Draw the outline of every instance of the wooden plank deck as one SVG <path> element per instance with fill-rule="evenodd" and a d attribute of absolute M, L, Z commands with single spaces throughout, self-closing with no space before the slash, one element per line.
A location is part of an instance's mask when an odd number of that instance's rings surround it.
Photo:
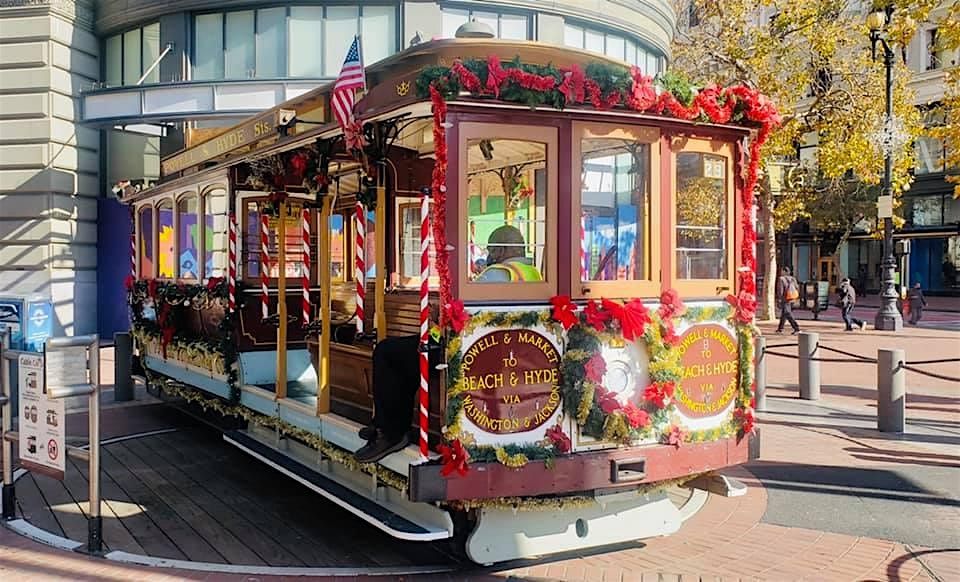
<path fill-rule="evenodd" d="M 443 565 L 457 562 L 446 543 L 403 542 L 392 538 L 296 482 L 272 470 L 222 441 L 219 433 L 202 426 L 181 422 L 178 431 L 113 443 L 103 447 L 101 491 L 105 546 L 110 549 L 165 558 L 249 565 L 334 567 Z M 42 529 L 80 541 L 86 540 L 87 466 L 70 459 L 64 482 L 28 473 L 17 482 L 18 503 L 23 517 Z M 691 495 L 689 490 L 674 487 L 668 491 L 671 501 L 681 507 Z"/>

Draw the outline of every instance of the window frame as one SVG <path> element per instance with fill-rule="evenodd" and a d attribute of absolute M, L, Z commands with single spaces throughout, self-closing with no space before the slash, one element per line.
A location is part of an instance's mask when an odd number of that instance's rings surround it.
<path fill-rule="evenodd" d="M 247 245 L 248 219 L 247 204 L 251 202 L 259 203 L 267 200 L 269 196 L 262 192 L 246 191 L 241 191 L 234 194 L 236 201 L 236 211 L 238 219 L 237 279 L 258 287 L 260 279 L 259 273 L 255 276 L 249 275 L 247 267 L 251 251 Z M 310 230 L 310 278 L 312 287 L 319 280 L 318 265 L 319 261 L 318 222 L 319 213 L 317 209 L 308 207 Z M 301 205 L 310 203 L 310 198 L 289 192 L 287 201 L 292 201 Z M 300 274 L 287 276 L 287 283 L 288 289 L 293 285 L 292 281 L 295 277 L 299 286 Z M 260 248 L 259 225 L 257 231 L 257 244 L 253 251 L 259 258 Z M 268 286 L 276 286 L 279 277 L 268 276 Z"/>
<path fill-rule="evenodd" d="M 408 277 L 403 275 L 404 262 L 402 249 L 403 231 L 403 211 L 409 208 L 415 208 L 419 217 L 421 203 L 421 199 L 413 196 L 396 196 L 394 203 L 393 225 L 394 229 L 394 249 L 393 256 L 397 283 L 398 287 L 405 289 L 419 289 L 421 282 L 420 274 Z M 439 289 L 439 275 L 428 275 L 428 288 L 433 289 Z M 419 259 L 420 247 L 418 243 L 417 248 L 418 255 L 417 266 L 419 273 Z M 430 244 L 435 253 L 433 238 L 431 233 Z M 431 270 L 435 269 L 435 261 L 431 260 Z M 431 214 L 433 201 L 431 201 Z"/>
<path fill-rule="evenodd" d="M 198 225 L 201 230 L 201 234 L 199 238 L 198 251 L 201 257 L 199 266 L 200 280 L 205 284 L 212 275 L 206 271 L 206 255 L 208 250 L 215 252 L 219 251 L 215 243 L 213 249 L 206 249 L 206 220 L 207 216 L 206 207 L 208 196 L 213 192 L 222 191 L 227 205 L 226 212 L 227 224 L 225 232 L 219 233 L 215 224 L 213 228 L 213 238 L 215 242 L 217 234 L 223 234 L 226 245 L 221 250 L 226 253 L 227 263 L 223 275 L 224 279 L 229 276 L 229 246 L 230 194 L 230 190 L 227 183 L 216 182 L 203 185 L 199 187 Z M 216 270 L 215 262 L 212 270 Z"/>
<path fill-rule="evenodd" d="M 157 224 L 157 211 L 155 202 L 151 201 L 135 206 L 135 230 L 136 252 L 137 257 L 136 266 L 136 279 L 152 279 L 156 277 L 157 267 L 156 254 L 157 256 L 157 241 L 158 239 L 156 231 Z M 142 260 L 144 253 L 144 248 L 141 242 L 142 226 L 141 212 L 148 208 L 151 212 L 150 216 L 151 230 L 151 248 L 152 252 L 150 258 L 152 268 L 150 273 L 144 275 L 142 268 Z"/>
<path fill-rule="evenodd" d="M 570 281 L 571 297 L 578 299 L 609 297 L 626 298 L 659 296 L 661 287 L 661 249 L 662 229 L 654 230 L 654 224 L 660 222 L 662 193 L 661 184 L 660 128 L 640 125 L 630 126 L 609 123 L 573 121 L 571 136 L 572 147 L 571 166 L 571 207 L 570 256 L 577 260 L 570 267 Z M 582 142 L 586 139 L 628 139 L 649 145 L 650 191 L 645 210 L 646 216 L 644 247 L 648 276 L 643 280 L 615 281 L 581 281 L 580 266 L 580 218 L 582 211 Z"/>
<path fill-rule="evenodd" d="M 598 54 L 636 66 L 646 75 L 653 77 L 665 70 L 665 56 L 661 50 L 651 46 L 641 38 L 627 31 L 603 25 L 598 26 L 594 23 L 571 18 L 564 18 L 564 37 L 563 46 L 575 48 L 594 54 Z M 608 36 L 624 39 L 624 53 L 622 57 L 612 56 L 607 53 Z M 588 33 L 601 34 L 603 41 L 603 50 L 599 52 L 587 48 L 586 38 Z M 579 45 L 569 45 L 566 41 L 566 32 L 568 27 L 578 29 L 581 35 L 581 41 Z M 634 51 L 636 58 L 636 62 L 628 61 L 626 52 L 631 42 L 634 46 Z M 648 71 L 647 61 L 652 55 L 656 60 L 656 71 Z"/>
<path fill-rule="evenodd" d="M 478 6 L 474 4 L 465 4 L 457 2 L 440 2 L 441 20 L 441 35 L 442 33 L 442 14 L 445 9 L 450 10 L 467 11 L 467 23 L 474 17 L 474 13 L 497 14 L 497 29 L 493 31 L 497 40 L 501 39 L 502 19 L 504 15 L 523 16 L 526 20 L 526 39 L 518 39 L 528 41 L 537 40 L 536 33 L 535 19 L 536 13 L 521 9 L 511 9 L 510 7 L 494 5 L 488 7 Z M 516 39 L 510 39 L 508 40 L 519 41 Z"/>
<path fill-rule="evenodd" d="M 197 221 L 198 230 L 203 223 L 202 200 L 197 190 L 185 190 L 174 196 L 174 266 L 175 280 L 194 284 L 203 281 L 204 277 L 203 269 L 201 263 L 203 255 L 202 235 L 198 237 L 197 253 L 198 251 L 197 276 L 194 278 L 185 278 L 181 276 L 180 267 L 180 259 L 181 251 L 180 238 L 181 234 L 180 230 L 181 226 L 180 222 L 180 204 L 188 199 L 193 198 L 196 202 L 196 211 L 193 213 Z"/>
<path fill-rule="evenodd" d="M 675 289 L 681 296 L 711 298 L 724 297 L 735 289 L 735 275 L 737 268 L 735 247 L 737 224 L 736 217 L 737 201 L 734 171 L 734 143 L 717 139 L 689 137 L 683 137 L 671 140 L 669 160 L 670 172 L 669 177 L 671 186 L 669 194 L 670 230 L 670 249 L 668 262 L 669 278 Z M 677 158 L 680 153 L 696 153 L 724 158 L 726 190 L 725 196 L 726 220 L 723 236 L 726 262 L 726 277 L 719 279 L 682 279 L 677 275 L 678 253 L 677 197 L 678 193 Z"/>
<path fill-rule="evenodd" d="M 495 297 L 508 297 L 512 300 L 523 301 L 546 301 L 557 294 L 558 284 L 558 251 L 559 244 L 557 227 L 559 215 L 558 203 L 559 173 L 558 152 L 560 135 L 558 127 L 464 121 L 458 125 L 457 192 L 458 215 L 457 234 L 457 248 L 454 254 L 457 262 L 458 296 L 465 301 L 489 301 Z M 544 143 L 546 150 L 546 225 L 543 278 L 542 282 L 504 283 L 481 283 L 469 281 L 468 270 L 466 264 L 469 242 L 468 214 L 469 206 L 467 167 L 468 141 L 481 139 L 503 139 Z"/>
<path fill-rule="evenodd" d="M 124 29 L 104 37 L 100 42 L 101 56 L 101 77 L 105 85 L 109 75 L 108 46 L 110 39 L 116 38 L 119 44 L 120 61 L 119 78 L 119 84 L 113 87 L 134 86 L 152 62 L 145 63 L 143 59 L 144 55 L 144 29 L 156 25 L 158 29 L 158 45 L 159 49 L 158 56 L 163 53 L 164 47 L 160 21 L 156 20 Z M 138 56 L 141 62 L 139 68 L 140 72 L 138 77 L 129 81 L 124 78 L 126 55 L 124 39 L 127 34 L 135 31 L 139 31 Z M 159 65 L 151 75 L 156 74 L 158 79 L 153 83 L 159 83 Z M 145 84 L 153 84 L 148 82 L 145 78 Z"/>

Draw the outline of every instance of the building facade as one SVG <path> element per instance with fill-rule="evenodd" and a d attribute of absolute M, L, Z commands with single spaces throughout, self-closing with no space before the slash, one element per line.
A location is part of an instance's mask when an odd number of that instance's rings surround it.
<path fill-rule="evenodd" d="M 356 2 L 302 0 L 264 4 L 241 0 L 97 0 L 10 0 L 0 3 L 0 191 L 0 295 L 45 296 L 54 302 L 56 335 L 99 332 L 104 336 L 124 327 L 123 279 L 129 271 L 129 217 L 114 199 L 119 187 L 143 187 L 159 179 L 161 158 L 217 134 L 240 119 L 301 94 L 336 76 L 354 34 L 361 36 L 365 63 L 371 64 L 420 41 L 452 37 L 458 27 L 472 19 L 489 25 L 498 37 L 572 46 L 613 56 L 654 75 L 666 67 L 677 16 L 668 0 L 559 0 L 548 3 L 532 0 L 463 1 L 412 0 Z"/>

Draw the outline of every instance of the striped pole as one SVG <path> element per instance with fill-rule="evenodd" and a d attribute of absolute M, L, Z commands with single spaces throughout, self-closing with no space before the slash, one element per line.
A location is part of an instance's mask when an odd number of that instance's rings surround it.
<path fill-rule="evenodd" d="M 588 275 L 589 277 L 587 258 L 586 235 L 586 217 L 582 215 L 580 222 L 580 243 L 581 281 L 588 281 Z"/>
<path fill-rule="evenodd" d="M 365 288 L 365 248 L 366 214 L 363 202 L 357 201 L 355 208 L 356 235 L 355 240 L 356 247 L 355 258 L 356 302 L 356 316 L 357 314 L 356 326 L 358 334 L 363 334 L 364 330 L 365 310 L 364 311 Z"/>
<path fill-rule="evenodd" d="M 303 325 L 306 326 L 310 323 L 311 317 L 310 286 L 310 230 L 308 209 L 303 208 L 302 213 L 302 296 Z"/>
<path fill-rule="evenodd" d="M 237 261 L 237 227 L 235 214 L 231 213 L 229 217 L 228 230 L 229 228 L 228 257 L 228 308 L 230 312 L 234 312 L 236 307 L 236 283 Z"/>
<path fill-rule="evenodd" d="M 261 291 L 261 304 L 262 318 L 266 320 L 269 316 L 269 308 L 268 289 L 270 264 L 268 244 L 269 242 L 269 218 L 266 213 L 261 210 L 261 246 L 260 269 Z"/>
<path fill-rule="evenodd" d="M 428 304 L 430 227 L 429 222 L 429 200 L 428 196 L 423 196 L 421 203 L 421 270 L 420 293 L 420 333 L 421 337 L 420 364 L 420 407 L 419 429 L 420 434 L 419 443 L 421 457 L 426 461 L 429 453 L 428 445 L 429 411 L 429 359 L 427 350 L 429 338 L 428 320 L 429 320 Z"/>
<path fill-rule="evenodd" d="M 130 257 L 130 265 L 131 269 L 130 273 L 134 281 L 137 279 L 137 261 L 136 240 L 135 227 L 133 232 L 131 232 L 130 239 L 130 248 L 131 252 Z"/>

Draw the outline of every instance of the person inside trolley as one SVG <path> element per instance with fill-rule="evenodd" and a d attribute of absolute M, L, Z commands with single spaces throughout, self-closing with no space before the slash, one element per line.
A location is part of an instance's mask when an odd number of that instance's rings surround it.
<path fill-rule="evenodd" d="M 418 351 L 420 347 L 420 336 L 411 335 L 384 339 L 376 345 L 373 355 L 373 383 L 374 415 L 372 424 L 360 430 L 359 435 L 368 443 L 355 452 L 355 459 L 362 463 L 373 463 L 408 446 L 414 410 L 414 402 L 420 382 Z M 525 255 L 525 239 L 518 228 L 505 224 L 493 231 L 488 240 L 488 256 L 486 266 L 477 278 L 477 282 L 535 282 L 543 280 L 540 272 Z M 427 346 L 432 371 L 441 360 L 439 346 L 431 337 Z"/>
<path fill-rule="evenodd" d="M 523 235 L 519 229 L 511 225 L 503 225 L 492 232 L 488 239 L 488 254 L 485 268 L 477 278 L 475 282 L 535 282 L 542 281 L 542 275 L 530 259 L 525 256 L 526 244 Z"/>

